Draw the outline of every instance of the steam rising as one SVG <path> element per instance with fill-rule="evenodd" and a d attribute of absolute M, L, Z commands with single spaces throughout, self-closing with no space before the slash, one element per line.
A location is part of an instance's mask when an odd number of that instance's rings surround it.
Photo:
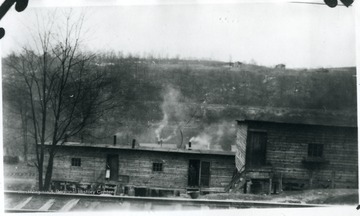
<path fill-rule="evenodd" d="M 164 128 L 169 125 L 169 121 L 176 122 L 180 122 L 185 120 L 186 118 L 186 114 L 184 105 L 180 101 L 181 97 L 181 93 L 177 90 L 170 86 L 169 86 L 165 89 L 165 93 L 163 96 L 163 102 L 161 106 L 163 117 L 160 123 L 156 124 L 159 126 L 155 129 L 155 134 L 158 141 L 162 140 L 163 141 L 167 141 L 173 138 L 176 134 L 176 129 L 178 128 L 173 129 L 173 132 L 168 136 L 164 138 L 161 136 Z"/>
<path fill-rule="evenodd" d="M 188 100 L 181 95 L 180 91 L 170 86 L 165 89 L 163 96 L 163 102 L 161 106 L 163 117 L 161 121 L 155 125 L 156 127 L 154 131 L 157 141 L 167 142 L 168 141 L 179 135 L 179 129 L 183 130 L 184 134 L 183 141 L 187 142 L 187 140 L 192 142 L 192 149 L 207 149 L 226 150 L 230 150 L 235 141 L 235 128 L 234 123 L 226 122 L 227 121 L 213 123 L 208 125 L 197 125 L 197 129 L 195 131 L 199 131 L 194 137 L 194 129 L 190 130 L 186 128 L 191 121 L 192 117 L 199 109 L 191 109 L 189 105 L 187 106 L 184 104 L 190 104 Z M 166 137 L 164 131 L 165 128 L 172 128 L 172 132 L 167 132 Z M 201 104 L 200 111 L 204 108 Z"/>
<path fill-rule="evenodd" d="M 235 143 L 235 125 L 224 121 L 224 122 L 212 124 L 204 128 L 204 129 L 199 135 L 195 136 L 190 139 L 190 142 L 192 142 L 192 148 L 195 149 L 210 149 L 225 150 L 229 150 L 231 149 L 231 145 Z"/>
<path fill-rule="evenodd" d="M 161 139 L 161 133 L 164 128 L 164 127 L 168 125 L 168 116 L 165 112 L 162 120 L 159 124 L 158 128 L 155 129 L 155 132 L 157 140 L 160 141 Z"/>
<path fill-rule="evenodd" d="M 192 142 L 193 146 L 192 148 L 195 149 L 210 149 L 210 145 L 212 138 L 212 137 L 205 133 L 202 133 L 197 136 L 190 139 L 190 142 Z"/>

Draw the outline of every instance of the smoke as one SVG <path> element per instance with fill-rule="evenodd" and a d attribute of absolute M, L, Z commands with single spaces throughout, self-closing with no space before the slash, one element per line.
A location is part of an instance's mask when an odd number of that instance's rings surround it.
<path fill-rule="evenodd" d="M 170 86 L 168 86 L 165 90 L 163 96 L 163 102 L 161 106 L 161 108 L 163 116 L 162 120 L 157 124 L 156 123 L 157 127 L 155 130 L 155 134 L 158 141 L 162 140 L 163 141 L 167 141 L 173 138 L 176 134 L 177 130 L 180 127 L 174 127 L 174 128 L 171 134 L 166 137 L 162 137 L 162 132 L 165 127 L 169 126 L 169 122 L 178 122 L 178 123 L 185 120 L 187 116 L 185 107 L 184 107 L 183 103 L 180 102 L 182 96 L 179 90 L 176 89 Z"/>
<path fill-rule="evenodd" d="M 207 149 L 224 150 L 228 151 L 231 150 L 231 145 L 234 145 L 236 136 L 235 134 L 236 128 L 235 130 L 235 125 L 236 124 L 224 121 L 219 123 L 215 123 L 205 127 L 197 136 L 193 136 L 190 140 L 191 143 L 192 141 L 192 148 L 195 149 Z"/>
<path fill-rule="evenodd" d="M 231 145 L 235 145 L 236 135 L 235 122 L 229 121 L 217 121 L 206 124 L 204 120 L 208 118 L 203 111 L 207 109 L 206 102 L 196 103 L 184 97 L 179 90 L 169 85 L 168 87 L 164 88 L 162 96 L 163 100 L 160 106 L 162 114 L 162 118 L 156 123 L 149 121 L 145 127 L 140 130 L 138 124 L 130 122 L 127 123 L 127 127 L 123 128 L 121 132 L 117 133 L 119 143 L 131 143 L 131 140 L 135 137 L 138 142 L 154 142 L 155 137 L 157 142 L 177 144 L 178 147 L 184 147 L 184 144 L 191 140 L 193 149 L 206 149 L 231 151 Z"/>
<path fill-rule="evenodd" d="M 158 128 L 155 129 L 155 132 L 157 140 L 160 141 L 161 139 L 161 133 L 164 128 L 168 125 L 168 115 L 165 113 L 163 113 L 163 118 L 161 122 L 159 124 Z"/>
<path fill-rule="evenodd" d="M 193 143 L 191 144 L 196 144 L 191 147 L 194 149 L 210 149 L 210 145 L 212 138 L 211 136 L 205 133 L 202 133 L 195 137 L 192 137 L 189 141 Z"/>
<path fill-rule="evenodd" d="M 196 129 L 189 129 L 190 123 L 195 115 L 200 113 L 204 108 L 204 104 L 198 104 L 194 107 L 191 107 L 191 102 L 187 99 L 183 97 L 179 90 L 176 89 L 170 86 L 164 89 L 163 97 L 163 101 L 161 105 L 162 114 L 163 116 L 161 122 L 152 125 L 156 127 L 154 131 L 157 141 L 161 141 L 166 142 L 172 140 L 177 135 L 179 135 L 179 130 L 182 130 L 184 137 L 184 142 L 187 138 L 192 144 L 192 149 L 206 149 L 223 150 L 227 151 L 231 150 L 231 145 L 235 144 L 235 122 L 231 122 L 223 121 L 204 126 L 205 125 L 198 126 L 197 124 Z M 193 135 L 195 131 L 198 131 L 197 135 L 190 137 L 187 135 Z"/>

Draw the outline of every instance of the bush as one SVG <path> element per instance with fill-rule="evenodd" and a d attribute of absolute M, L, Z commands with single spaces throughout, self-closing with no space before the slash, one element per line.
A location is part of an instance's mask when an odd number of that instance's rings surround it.
<path fill-rule="evenodd" d="M 19 157 L 17 156 L 4 156 L 3 159 L 4 164 L 18 164 L 19 162 Z"/>

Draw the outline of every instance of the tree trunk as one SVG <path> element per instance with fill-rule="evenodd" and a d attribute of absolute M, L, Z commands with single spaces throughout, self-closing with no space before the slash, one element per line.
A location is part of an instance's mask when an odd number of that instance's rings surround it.
<path fill-rule="evenodd" d="M 23 134 L 23 144 L 24 150 L 23 154 L 24 158 L 24 162 L 27 162 L 28 160 L 28 143 L 27 143 L 28 141 L 27 136 L 28 132 L 27 125 L 27 117 L 25 116 L 23 120 L 22 126 L 23 132 L 22 130 Z"/>
<path fill-rule="evenodd" d="M 53 163 L 55 154 L 54 152 L 50 152 L 48 161 L 48 165 L 46 171 L 44 185 L 43 189 L 45 190 L 43 191 L 49 191 L 51 182 L 53 167 Z"/>
<path fill-rule="evenodd" d="M 28 154 L 28 148 L 27 143 L 28 142 L 24 141 L 24 154 L 23 152 L 24 156 L 23 154 L 24 158 L 24 159 L 25 164 L 28 160 L 27 156 Z"/>
<path fill-rule="evenodd" d="M 43 164 L 38 164 L 38 187 L 39 191 L 43 191 Z"/>
<path fill-rule="evenodd" d="M 179 128 L 180 134 L 180 149 L 182 149 L 183 141 L 183 133 L 181 129 L 182 128 Z"/>

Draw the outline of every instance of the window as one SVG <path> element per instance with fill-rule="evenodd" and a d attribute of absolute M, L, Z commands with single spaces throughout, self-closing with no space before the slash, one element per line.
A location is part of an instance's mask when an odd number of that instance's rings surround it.
<path fill-rule="evenodd" d="M 153 163 L 153 171 L 163 171 L 163 163 Z"/>
<path fill-rule="evenodd" d="M 323 155 L 323 144 L 308 144 L 308 156 L 311 157 L 322 157 Z"/>
<path fill-rule="evenodd" d="M 72 158 L 71 161 L 71 166 L 76 166 L 80 167 L 81 165 L 81 158 Z"/>

